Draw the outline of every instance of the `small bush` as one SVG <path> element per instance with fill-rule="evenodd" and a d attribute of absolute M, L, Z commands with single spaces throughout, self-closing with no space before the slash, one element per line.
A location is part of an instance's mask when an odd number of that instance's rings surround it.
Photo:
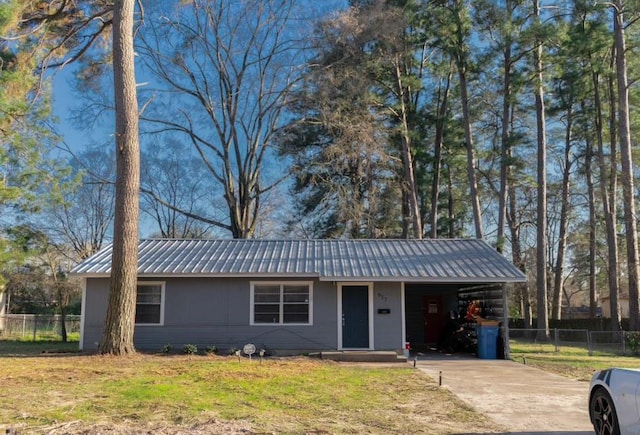
<path fill-rule="evenodd" d="M 217 354 L 218 350 L 216 346 L 214 345 L 210 345 L 212 346 L 207 346 L 205 349 L 205 353 L 208 355 L 213 355 Z"/>
<path fill-rule="evenodd" d="M 625 332 L 625 340 L 627 347 L 631 352 L 634 356 L 638 356 L 640 353 L 640 332 Z"/>
<path fill-rule="evenodd" d="M 170 344 L 165 344 L 161 350 L 161 353 L 165 354 L 169 354 L 173 349 L 173 346 Z"/>
<path fill-rule="evenodd" d="M 198 353 L 198 349 L 196 345 L 192 344 L 185 344 L 183 348 L 183 353 L 189 355 L 193 355 Z"/>
<path fill-rule="evenodd" d="M 230 347 L 228 351 L 228 355 L 233 356 L 235 356 L 237 351 L 240 350 L 234 347 Z"/>

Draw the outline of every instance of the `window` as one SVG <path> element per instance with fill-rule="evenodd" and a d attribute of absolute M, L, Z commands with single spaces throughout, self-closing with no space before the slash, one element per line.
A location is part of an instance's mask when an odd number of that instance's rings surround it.
<path fill-rule="evenodd" d="M 251 324 L 312 324 L 311 308 L 312 304 L 312 284 L 309 282 L 293 282 L 291 283 L 251 283 L 252 303 Z"/>
<path fill-rule="evenodd" d="M 137 288 L 137 295 L 136 308 L 135 323 L 139 325 L 162 325 L 164 314 L 164 283 L 148 283 L 138 283 Z"/>

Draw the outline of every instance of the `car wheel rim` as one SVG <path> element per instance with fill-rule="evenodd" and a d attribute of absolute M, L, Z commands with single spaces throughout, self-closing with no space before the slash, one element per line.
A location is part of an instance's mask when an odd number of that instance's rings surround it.
<path fill-rule="evenodd" d="M 614 427 L 615 423 L 613 417 L 612 407 L 610 401 L 605 397 L 600 396 L 596 398 L 593 409 L 594 413 L 594 425 L 598 435 L 612 435 L 614 432 Z"/>

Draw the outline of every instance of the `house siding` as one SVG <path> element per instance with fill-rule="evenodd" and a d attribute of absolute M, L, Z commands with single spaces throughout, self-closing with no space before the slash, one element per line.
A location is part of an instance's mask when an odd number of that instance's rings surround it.
<path fill-rule="evenodd" d="M 301 353 L 307 351 L 337 349 L 336 286 L 329 282 L 313 281 L 313 325 L 250 325 L 250 282 L 274 281 L 270 279 L 242 278 L 155 278 L 148 281 L 165 281 L 165 297 L 164 326 L 142 325 L 135 327 L 134 340 L 136 348 L 143 350 L 160 350 L 164 345 L 171 344 L 176 350 L 187 344 L 194 344 L 203 349 L 207 346 L 214 345 L 222 351 L 232 348 L 241 348 L 248 343 L 253 343 L 259 348 L 264 348 L 270 351 Z M 96 349 L 101 338 L 108 298 L 109 279 L 88 278 L 85 305 L 85 322 L 82 340 L 84 350 Z"/>
<path fill-rule="evenodd" d="M 374 348 L 377 350 L 398 350 L 403 348 L 402 325 L 403 324 L 401 283 L 387 282 L 374 283 L 373 300 L 374 332 Z M 389 314 L 378 313 L 378 309 L 386 309 L 390 311 Z"/>
<path fill-rule="evenodd" d="M 83 309 L 82 316 L 84 319 L 84 326 L 81 332 L 81 349 L 86 350 L 97 349 L 102 336 L 102 332 L 106 314 L 106 308 L 108 304 L 108 296 L 110 283 L 109 279 L 86 279 L 85 296 L 83 302 Z"/>

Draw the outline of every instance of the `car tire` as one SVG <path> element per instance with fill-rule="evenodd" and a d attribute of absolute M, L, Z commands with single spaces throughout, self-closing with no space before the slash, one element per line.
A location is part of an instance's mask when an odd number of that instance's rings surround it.
<path fill-rule="evenodd" d="M 612 398 L 604 388 L 599 388 L 592 393 L 589 408 L 589 414 L 596 434 L 601 435 L 620 435 L 620 430 L 618 418 Z"/>

